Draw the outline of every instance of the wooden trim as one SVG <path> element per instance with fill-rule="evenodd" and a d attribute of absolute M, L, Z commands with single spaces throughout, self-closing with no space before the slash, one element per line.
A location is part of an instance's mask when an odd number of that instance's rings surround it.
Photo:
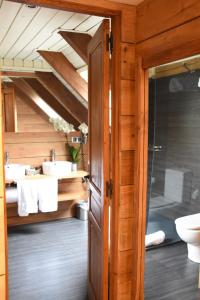
<path fill-rule="evenodd" d="M 146 223 L 146 210 L 147 188 L 147 172 L 148 150 L 148 105 L 149 101 L 148 92 L 148 71 L 143 69 L 142 64 L 142 58 L 138 56 L 136 59 L 136 78 L 138 79 L 137 84 L 136 94 L 138 106 L 137 117 L 138 130 L 136 156 L 137 174 L 137 178 L 135 181 L 135 193 L 137 209 L 137 255 L 136 280 L 136 285 L 137 295 L 136 299 L 144 299 L 144 273 L 145 251 L 145 245 Z"/>
<path fill-rule="evenodd" d="M 20 71 L 22 72 L 18 71 L 2 71 L 1 73 L 1 77 L 5 76 L 10 77 L 25 77 L 32 78 L 36 78 L 36 74 L 33 72 L 24 72 Z"/>
<path fill-rule="evenodd" d="M 199 54 L 200 52 L 200 30 L 199 32 L 200 24 L 200 17 L 176 28 L 170 29 L 170 30 L 152 38 L 145 41 L 137 45 L 137 53 L 142 57 L 143 61 L 143 67 L 145 69 L 168 63 L 176 60 Z"/>
<path fill-rule="evenodd" d="M 121 56 L 120 42 L 134 44 L 135 42 L 135 24 L 136 10 L 134 6 L 125 5 L 105 0 L 35 0 L 20 0 L 17 2 L 34 4 L 54 8 L 83 13 L 110 17 L 111 16 L 115 16 L 112 20 L 112 29 L 114 33 L 114 39 L 115 47 L 113 51 L 112 80 L 113 108 L 113 126 L 112 131 L 113 135 L 112 140 L 112 162 L 113 166 L 112 175 L 114 187 L 114 192 L 112 200 L 112 206 L 115 210 L 112 214 L 112 224 L 114 224 L 111 228 L 111 238 L 110 267 L 112 271 L 111 275 L 110 292 L 111 296 L 110 297 L 111 300 L 119 300 L 124 299 L 129 300 L 136 299 L 135 294 L 136 278 L 133 278 L 132 275 L 123 272 L 128 270 L 133 270 L 134 266 L 133 262 L 136 255 L 140 258 L 140 253 L 134 253 L 134 251 L 124 251 L 119 253 L 118 248 L 119 224 L 119 211 L 120 189 L 119 180 L 121 171 L 119 167 L 119 156 L 120 152 L 119 145 L 119 106 L 121 94 L 120 81 L 121 63 L 123 59 Z M 129 298 L 124 298 L 121 290 L 125 291 L 127 286 L 129 291 L 131 291 Z M 133 93 L 133 85 L 128 85 L 127 92 Z M 131 166 L 135 172 L 133 161 L 130 161 Z M 139 246 L 135 243 L 135 250 Z M 136 224 L 133 228 L 136 228 Z"/>

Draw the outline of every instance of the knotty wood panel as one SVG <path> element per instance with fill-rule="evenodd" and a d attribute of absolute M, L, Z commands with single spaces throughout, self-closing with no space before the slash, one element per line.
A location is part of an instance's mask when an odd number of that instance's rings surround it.
<path fill-rule="evenodd" d="M 134 186 L 133 185 L 129 185 L 127 186 L 121 186 L 120 189 L 120 200 L 119 215 L 121 219 L 126 218 L 131 218 L 134 216 L 135 204 L 134 190 Z"/>
<path fill-rule="evenodd" d="M 120 108 L 120 115 L 132 115 L 136 114 L 137 106 L 135 95 L 134 90 L 135 92 L 135 82 L 131 80 L 121 80 L 121 89 Z"/>
<path fill-rule="evenodd" d="M 126 185 L 133 185 L 134 183 L 135 172 L 134 167 L 135 169 L 134 160 L 135 162 L 134 156 L 135 158 L 135 152 L 130 150 L 126 150 L 128 151 L 122 151 L 120 154 L 120 184 L 125 186 Z"/>
<path fill-rule="evenodd" d="M 134 220 L 133 218 L 128 218 L 124 219 L 120 219 L 119 224 L 119 251 L 126 251 L 132 249 L 133 249 L 134 235 L 135 235 L 133 230 L 134 226 L 133 224 Z"/>
<path fill-rule="evenodd" d="M 133 44 L 126 43 L 122 43 L 121 46 L 121 78 L 124 79 L 134 80 L 135 78 L 135 45 Z"/>
<path fill-rule="evenodd" d="M 135 149 L 136 137 L 136 130 L 135 117 L 133 116 L 121 116 L 120 119 L 120 138 L 121 150 L 133 150 Z"/>
<path fill-rule="evenodd" d="M 200 2 L 195 0 L 177 0 L 175 1 L 171 0 L 147 0 L 140 4 L 137 8 L 136 38 L 138 42 L 142 41 L 159 34 L 167 31 L 172 28 L 174 28 L 195 18 L 200 16 Z"/>

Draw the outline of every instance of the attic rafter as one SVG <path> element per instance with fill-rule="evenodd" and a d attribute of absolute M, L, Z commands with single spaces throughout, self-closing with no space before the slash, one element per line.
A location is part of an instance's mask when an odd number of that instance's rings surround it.
<path fill-rule="evenodd" d="M 77 127 L 80 125 L 80 122 L 73 116 L 69 110 L 65 107 L 48 91 L 37 79 L 31 78 L 24 78 L 24 80 L 37 94 L 42 99 L 64 119 L 72 124 Z"/>
<path fill-rule="evenodd" d="M 38 79 L 42 84 L 59 102 L 69 110 L 70 110 L 70 113 L 74 115 L 79 121 L 81 123 L 83 122 L 87 124 L 88 122 L 88 111 L 86 107 L 67 89 L 55 75 L 51 72 L 36 72 L 36 73 Z"/>
<path fill-rule="evenodd" d="M 86 81 L 79 75 L 75 68 L 64 55 L 62 52 L 58 52 L 48 51 L 38 50 L 38 52 L 49 64 L 72 88 L 74 90 L 86 101 L 88 101 L 88 85 Z"/>
<path fill-rule="evenodd" d="M 65 41 L 70 45 L 85 62 L 87 65 L 88 63 L 88 57 L 87 53 L 88 49 L 88 45 L 92 38 L 89 34 L 86 34 L 77 32 L 73 32 L 59 31 L 58 33 L 62 36 Z"/>
<path fill-rule="evenodd" d="M 38 100 L 42 100 L 45 102 L 57 113 L 65 120 L 70 123 L 71 123 L 77 128 L 79 124 L 76 119 L 74 119 L 64 107 L 58 102 L 56 98 L 55 98 L 47 91 L 45 92 L 45 88 L 43 87 L 42 86 L 43 92 L 43 97 L 42 97 L 26 82 L 27 78 L 26 79 L 18 78 L 12 78 L 12 80 L 16 87 L 22 92 L 26 95 L 26 97 L 30 99 L 38 106 Z M 46 95 L 44 98 L 45 93 L 46 94 Z"/>

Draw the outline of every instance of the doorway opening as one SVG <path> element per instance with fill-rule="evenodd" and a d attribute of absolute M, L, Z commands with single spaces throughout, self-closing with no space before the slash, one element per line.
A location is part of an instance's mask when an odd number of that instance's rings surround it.
<path fill-rule="evenodd" d="M 99 299 L 108 292 L 108 202 L 103 200 L 110 197 L 103 185 L 110 180 L 109 157 L 110 145 L 104 143 L 110 141 L 109 100 L 110 79 L 109 72 L 110 57 L 109 40 L 109 21 L 101 17 L 63 11 L 31 5 L 20 4 L 15 2 L 3 1 L 0 12 L 5 19 L 5 28 L 0 43 L 1 69 L 3 77 L 5 165 L 7 211 L 9 248 L 9 282 L 10 299 L 24 299 L 37 297 L 44 299 L 51 294 L 53 299 L 87 299 L 87 261 L 89 257 L 89 293 Z M 45 194 L 50 199 L 55 192 L 53 180 L 50 190 L 49 182 L 45 183 L 43 176 L 54 176 L 58 177 L 58 209 L 50 208 L 50 203 L 45 203 Z M 77 209 L 79 216 L 84 219 L 88 198 L 90 199 L 89 222 L 75 219 L 67 219 L 75 216 L 77 203 L 84 200 Z M 70 159 L 74 164 L 79 160 L 78 171 L 71 172 L 71 164 L 66 164 Z M 89 67 L 89 104 L 86 103 L 88 99 L 87 76 L 87 63 Z M 26 187 L 33 206 L 28 206 L 25 191 Z M 89 255 L 87 249 L 87 236 L 89 226 Z M 36 288 L 32 289 L 32 281 L 36 279 Z M 89 125 L 87 115 L 88 105 L 89 105 Z M 79 156 L 76 162 L 74 156 L 77 152 Z M 87 134 L 87 126 L 89 126 L 89 142 Z M 65 175 L 60 176 L 63 166 Z M 88 151 L 90 156 L 88 167 Z M 72 281 L 77 281 L 74 287 Z M 89 55 L 86 54 L 89 46 Z"/>
<path fill-rule="evenodd" d="M 198 54 L 197 56 L 184 59 L 156 67 L 150 70 L 149 87 L 149 104 L 148 169 L 147 217 L 146 256 L 146 265 L 145 276 L 146 280 L 145 291 L 145 299 L 161 299 L 170 293 L 170 297 L 180 299 L 185 297 L 193 299 L 199 296 L 198 283 L 199 268 L 196 259 L 188 252 L 187 245 L 191 237 L 183 237 L 181 228 L 187 228 L 188 224 L 182 217 L 196 215 L 199 223 L 200 217 L 198 214 L 200 210 L 199 190 L 200 174 L 198 149 L 200 145 L 199 133 L 200 119 L 199 109 L 200 89 L 200 73 L 199 69 L 200 63 L 200 58 Z M 195 222 L 191 221 L 189 226 L 191 235 L 193 226 L 197 226 Z M 158 274 L 162 274 L 162 282 L 159 278 Z M 180 222 L 184 227 L 176 225 Z M 159 286 L 159 290 L 154 289 L 155 286 Z M 199 244 L 198 237 L 195 244 Z M 186 280 L 188 285 L 185 285 Z"/>

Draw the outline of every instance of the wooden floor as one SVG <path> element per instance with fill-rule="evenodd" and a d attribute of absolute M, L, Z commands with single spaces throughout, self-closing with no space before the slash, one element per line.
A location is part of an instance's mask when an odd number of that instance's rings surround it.
<path fill-rule="evenodd" d="M 198 291 L 198 276 L 199 268 L 198 264 L 194 263 L 187 259 L 187 249 L 184 243 L 181 242 L 176 244 L 169 246 L 164 247 L 146 252 L 145 275 L 145 300 L 200 300 L 200 288 Z"/>
<path fill-rule="evenodd" d="M 8 239 L 9 243 L 9 300 L 87 300 L 87 222 L 74 219 L 66 219 L 68 220 L 55 221 L 30 225 L 24 225 L 9 229 Z"/>

